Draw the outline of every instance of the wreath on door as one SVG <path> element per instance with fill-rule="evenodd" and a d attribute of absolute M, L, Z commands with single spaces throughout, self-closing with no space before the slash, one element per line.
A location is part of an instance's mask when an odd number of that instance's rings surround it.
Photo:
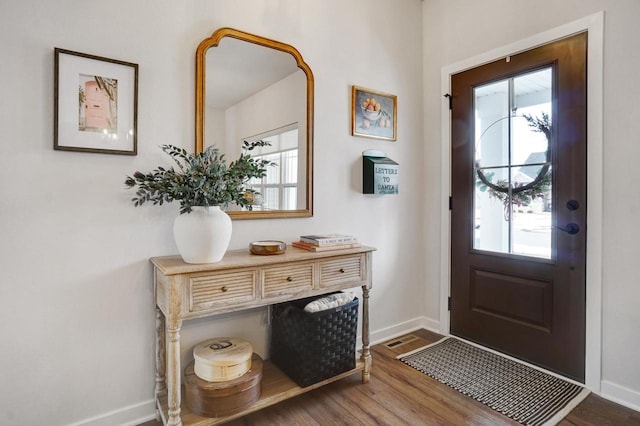
<path fill-rule="evenodd" d="M 484 173 L 477 160 L 474 166 L 478 180 L 476 185 L 481 192 L 488 192 L 490 197 L 500 200 L 504 204 L 505 220 L 509 221 L 510 217 L 509 211 L 510 205 L 519 207 L 529 205 L 536 199 L 542 199 L 546 197 L 551 185 L 551 160 L 550 156 L 551 138 L 551 124 L 549 115 L 542 111 L 541 117 L 535 117 L 525 114 L 522 116 L 527 122 L 534 132 L 543 133 L 547 140 L 547 149 L 545 155 L 545 162 L 534 179 L 529 183 L 514 182 L 510 185 L 508 179 L 500 179 L 494 182 L 492 180 L 495 174 L 492 172 Z"/>

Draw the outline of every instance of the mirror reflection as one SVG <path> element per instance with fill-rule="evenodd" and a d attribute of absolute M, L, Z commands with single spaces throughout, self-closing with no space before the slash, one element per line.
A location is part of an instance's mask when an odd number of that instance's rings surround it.
<path fill-rule="evenodd" d="M 196 56 L 196 153 L 211 145 L 216 145 L 229 159 L 238 158 L 244 141 L 265 140 L 271 145 L 252 151 L 251 156 L 272 161 L 276 166 L 268 168 L 267 176 L 259 180 L 252 180 L 248 186 L 261 194 L 255 198 L 252 212 L 229 208 L 231 218 L 241 219 L 281 217 L 312 216 L 312 184 L 312 118 L 313 78 L 310 70 L 293 46 L 223 27 L 201 43 Z"/>

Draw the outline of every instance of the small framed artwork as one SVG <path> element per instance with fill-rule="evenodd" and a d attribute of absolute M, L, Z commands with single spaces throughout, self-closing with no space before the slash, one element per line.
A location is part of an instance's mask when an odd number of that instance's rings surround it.
<path fill-rule="evenodd" d="M 397 136 L 397 96 L 368 89 L 353 85 L 352 88 L 352 135 L 395 141 Z"/>
<path fill-rule="evenodd" d="M 60 150 L 131 155 L 137 155 L 137 111 L 138 65 L 131 63 L 55 48 L 54 93 L 54 150 Z"/>

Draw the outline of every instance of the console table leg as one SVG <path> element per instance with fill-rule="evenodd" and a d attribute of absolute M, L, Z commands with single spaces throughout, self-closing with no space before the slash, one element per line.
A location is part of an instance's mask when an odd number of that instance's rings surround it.
<path fill-rule="evenodd" d="M 181 381 L 180 342 L 180 328 L 181 324 L 179 320 L 176 328 L 167 328 L 167 338 L 168 342 L 167 349 L 167 361 L 168 367 L 167 371 L 168 407 L 168 426 L 181 426 Z"/>
<path fill-rule="evenodd" d="M 370 379 L 370 375 L 372 360 L 370 349 L 369 313 L 369 290 L 366 285 L 362 286 L 363 298 L 363 317 L 362 340 L 363 344 L 361 357 L 364 362 L 364 369 L 362 375 L 362 383 L 368 383 Z"/>
<path fill-rule="evenodd" d="M 166 348 L 165 343 L 165 321 L 164 316 L 160 309 L 156 306 L 156 332 L 155 359 L 156 369 L 155 386 L 156 408 L 156 419 L 161 422 L 161 416 L 158 401 L 162 392 L 166 391 L 166 385 L 165 372 L 166 370 L 165 355 Z"/>

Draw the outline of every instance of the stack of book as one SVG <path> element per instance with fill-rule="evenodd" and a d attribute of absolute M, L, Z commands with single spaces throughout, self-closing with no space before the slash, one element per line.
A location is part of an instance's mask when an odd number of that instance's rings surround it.
<path fill-rule="evenodd" d="M 299 241 L 292 242 L 292 246 L 307 250 L 316 252 L 345 249 L 356 248 L 361 246 L 356 237 L 350 235 L 338 234 L 321 234 L 317 235 L 305 235 L 301 236 Z"/>

